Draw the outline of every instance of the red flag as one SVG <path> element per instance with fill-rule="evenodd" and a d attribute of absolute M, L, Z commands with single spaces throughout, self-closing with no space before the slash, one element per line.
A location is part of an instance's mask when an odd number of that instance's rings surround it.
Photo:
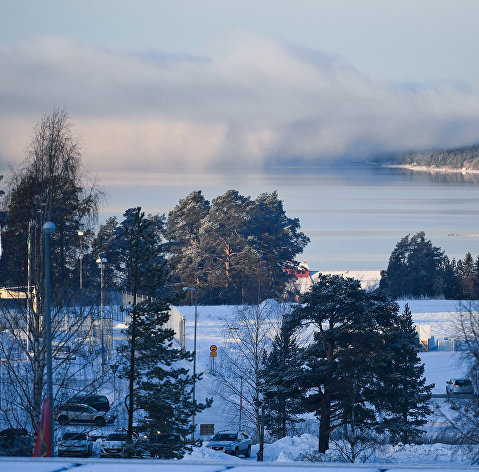
<path fill-rule="evenodd" d="M 51 457 L 50 429 L 50 401 L 48 396 L 43 402 L 39 428 L 36 442 L 33 457 Z"/>

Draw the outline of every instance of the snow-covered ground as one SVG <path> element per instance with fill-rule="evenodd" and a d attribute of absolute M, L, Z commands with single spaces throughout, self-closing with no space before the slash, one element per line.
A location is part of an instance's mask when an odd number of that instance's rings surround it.
<path fill-rule="evenodd" d="M 237 428 L 227 410 L 218 399 L 217 390 L 222 387 L 216 383 L 215 376 L 210 373 L 211 365 L 210 346 L 214 344 L 218 347 L 217 363 L 221 358 L 225 336 L 223 319 L 232 317 L 237 308 L 233 306 L 198 306 L 198 315 L 197 355 L 199 370 L 203 372 L 203 378 L 197 386 L 197 399 L 209 397 L 216 398 L 211 408 L 199 414 L 196 418 L 197 424 L 207 423 L 215 425 L 215 430 Z M 426 464 L 471 464 L 470 455 L 465 451 L 450 445 L 438 444 L 427 444 L 414 446 L 409 445 L 396 447 L 386 446 L 371 453 L 368 462 Z M 457 320 L 461 311 L 467 309 L 468 305 L 458 301 L 444 300 L 401 300 L 399 304 L 402 312 L 406 303 L 410 306 L 415 323 L 430 325 L 432 335 L 437 338 L 457 336 Z M 467 369 L 460 352 L 436 352 L 421 352 L 421 358 L 424 363 L 427 382 L 435 384 L 432 393 L 444 393 L 446 382 L 449 378 L 465 375 Z M 265 450 L 265 460 L 280 463 L 303 460 L 306 456 L 314 454 L 317 449 L 317 437 L 308 432 L 293 438 L 285 438 L 275 443 L 266 445 Z M 434 412 L 427 426 L 427 431 L 436 432 L 445 425 L 444 412 L 448 417 L 452 414 L 445 399 L 436 399 L 434 405 Z M 194 315 L 194 306 L 183 306 L 179 308 L 186 319 L 186 349 L 193 349 Z M 187 458 L 198 460 L 216 460 L 225 459 L 223 455 L 203 447 L 196 450 Z M 334 460 L 339 455 L 332 447 L 329 459 Z M 229 461 L 234 462 L 245 459 L 228 458 Z M 255 456 L 253 447 L 252 462 Z"/>
<path fill-rule="evenodd" d="M 248 459 L 232 457 L 209 449 L 204 446 L 195 449 L 192 454 L 179 461 L 162 462 L 145 460 L 140 462 L 102 459 L 81 460 L 57 459 L 53 462 L 32 460 L 13 462 L 0 458 L 0 463 L 6 471 L 52 472 L 58 470 L 68 470 L 78 463 L 89 472 L 108 470 L 114 465 L 118 472 L 144 471 L 161 464 L 161 470 L 166 472 L 190 469 L 194 471 L 213 471 L 229 469 L 255 471 L 255 456 L 258 446 L 254 444 L 252 457 Z M 197 385 L 197 400 L 213 397 L 213 406 L 196 416 L 196 424 L 215 424 L 215 430 L 238 428 L 237 419 L 219 399 L 218 390 L 222 388 L 211 371 L 210 345 L 216 345 L 218 349 L 217 363 L 221 361 L 225 339 L 223 320 L 234 316 L 237 306 L 198 306 L 197 353 L 198 371 L 203 372 L 203 378 Z M 432 469 L 425 464 L 432 464 L 445 470 L 455 470 L 459 466 L 466 466 L 471 463 L 471 456 L 468 450 L 447 444 L 424 444 L 391 447 L 386 445 L 367 452 L 364 457 L 368 464 L 382 464 L 363 466 L 362 471 L 393 470 L 413 470 L 419 468 L 425 472 Z M 309 470 L 317 450 L 317 421 L 312 417 L 297 436 L 266 444 L 264 454 L 265 464 L 260 468 L 263 472 L 267 463 L 276 470 Z M 453 337 L 457 334 L 455 324 L 461 310 L 461 303 L 457 301 L 435 300 L 403 300 L 399 302 L 401 311 L 408 302 L 416 324 L 430 324 L 432 334 L 436 337 Z M 427 382 L 436 384 L 432 393 L 445 393 L 445 381 L 452 377 L 465 375 L 466 368 L 460 352 L 425 352 L 420 354 L 424 363 Z M 434 399 L 434 411 L 426 428 L 431 437 L 445 427 L 445 415 L 450 417 L 453 413 L 445 399 Z M 178 307 L 186 320 L 186 348 L 193 351 L 193 342 L 195 306 Z M 350 470 L 350 466 L 337 464 L 342 460 L 333 443 L 326 459 L 335 463 L 323 462 L 320 467 L 337 471 Z M 121 412 L 125 385 L 117 378 L 115 391 L 106 392 L 110 398 L 116 397 L 118 406 Z M 122 414 L 114 426 L 103 428 L 96 433 L 105 434 L 116 427 L 126 425 L 126 414 Z M 123 326 L 118 324 L 115 328 L 115 336 L 119 335 Z M 95 442 L 95 452 L 99 451 L 100 441 Z M 243 429 L 248 428 L 243 419 Z M 457 470 L 468 470 L 464 467 Z"/>

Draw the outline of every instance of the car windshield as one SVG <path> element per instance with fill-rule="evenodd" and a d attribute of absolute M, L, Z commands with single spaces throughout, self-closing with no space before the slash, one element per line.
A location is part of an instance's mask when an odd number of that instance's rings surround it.
<path fill-rule="evenodd" d="M 85 433 L 65 433 L 62 438 L 64 440 L 86 440 L 87 438 Z"/>
<path fill-rule="evenodd" d="M 471 381 L 467 379 L 459 379 L 455 381 L 455 385 L 462 386 L 469 386 L 471 385 Z"/>
<path fill-rule="evenodd" d="M 126 441 L 127 439 L 127 434 L 123 433 L 111 433 L 111 434 L 107 436 L 106 440 L 109 441 Z"/>
<path fill-rule="evenodd" d="M 218 441 L 235 441 L 236 439 L 236 434 L 234 433 L 217 433 L 213 438 L 213 440 Z"/>

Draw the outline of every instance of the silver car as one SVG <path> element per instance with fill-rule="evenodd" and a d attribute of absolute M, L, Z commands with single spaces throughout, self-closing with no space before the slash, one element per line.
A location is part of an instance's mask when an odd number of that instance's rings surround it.
<path fill-rule="evenodd" d="M 463 394 L 474 394 L 474 389 L 472 383 L 470 379 L 462 378 L 453 378 L 446 382 L 446 395 Z"/>
<path fill-rule="evenodd" d="M 102 426 L 111 423 L 115 420 L 116 416 L 102 411 L 98 411 L 89 405 L 81 404 L 66 404 L 57 407 L 54 412 L 54 417 L 61 425 L 65 425 L 71 422 L 80 423 L 91 423 L 97 426 Z"/>
<path fill-rule="evenodd" d="M 93 451 L 93 442 L 88 433 L 84 432 L 65 432 L 62 437 L 58 444 L 58 456 L 83 456 L 87 457 L 91 455 Z"/>
<path fill-rule="evenodd" d="M 217 451 L 223 451 L 226 453 L 238 456 L 242 454 L 249 458 L 251 455 L 251 444 L 252 442 L 250 438 L 246 433 L 239 431 L 240 432 L 230 431 L 220 431 L 214 435 L 214 437 L 207 443 L 207 447 Z"/>
<path fill-rule="evenodd" d="M 100 451 L 100 457 L 128 457 L 128 435 L 126 431 L 119 430 L 121 431 L 116 431 L 108 435 L 103 443 L 102 443 Z M 134 454 L 133 453 L 135 449 L 134 444 L 138 439 L 138 436 L 135 432 L 132 437 L 133 441 L 133 445 L 132 443 L 130 453 Z"/>

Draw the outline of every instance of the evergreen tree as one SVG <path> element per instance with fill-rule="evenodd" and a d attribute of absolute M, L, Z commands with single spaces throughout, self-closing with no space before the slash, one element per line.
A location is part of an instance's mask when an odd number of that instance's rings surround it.
<path fill-rule="evenodd" d="M 442 294 L 442 270 L 444 253 L 440 248 L 433 246 L 431 240 L 426 240 L 424 232 L 419 232 L 411 238 L 410 242 L 411 246 L 407 261 L 409 272 L 408 282 L 409 288 L 409 294 L 416 297 L 425 296 L 437 296 Z"/>
<path fill-rule="evenodd" d="M 388 266 L 386 272 L 381 277 L 381 289 L 386 289 L 394 298 L 405 295 L 408 291 L 407 284 L 408 268 L 407 263 L 408 255 L 410 250 L 409 235 L 405 235 L 396 245 L 390 256 Z"/>
<path fill-rule="evenodd" d="M 410 238 L 406 236 L 400 240 L 390 256 L 387 271 L 382 276 L 381 288 L 387 290 L 392 297 L 411 296 L 416 297 L 427 296 L 438 296 L 444 294 L 444 273 L 446 264 L 444 252 L 440 248 L 433 246 L 432 241 L 425 239 L 425 233 L 421 231 Z"/>
<path fill-rule="evenodd" d="M 418 355 L 419 347 L 418 337 L 413 323 L 411 311 L 406 303 L 404 312 L 397 316 L 394 326 L 384 332 L 382 354 L 379 360 L 380 369 L 378 370 L 374 385 L 375 393 L 373 402 L 378 410 L 384 416 L 377 429 L 381 432 L 388 431 L 393 444 L 401 443 L 417 443 L 425 432 L 419 428 L 427 422 L 426 418 L 432 412 L 428 404 L 430 398 L 433 385 L 426 385 L 426 380 L 424 376 L 424 365 Z"/>
<path fill-rule="evenodd" d="M 473 258 L 469 251 L 465 256 L 464 260 L 460 262 L 462 263 L 457 267 L 458 277 L 460 281 L 461 289 L 460 297 L 464 299 L 476 299 L 478 290 L 479 282 L 477 275 L 477 268 L 476 263 Z"/>
<path fill-rule="evenodd" d="M 361 289 L 358 280 L 336 276 L 320 275 L 312 290 L 303 296 L 300 304 L 294 309 L 288 322 L 291 329 L 312 326 L 314 330 L 313 342 L 305 349 L 302 379 L 305 406 L 308 411 L 314 412 L 320 422 L 319 435 L 319 452 L 324 453 L 329 447 L 330 433 L 336 428 L 346 425 L 354 426 L 354 431 L 363 431 L 376 425 L 376 417 L 371 401 L 374 390 L 371 386 L 372 379 L 377 375 L 378 363 L 373 360 L 381 354 L 377 350 L 381 348 L 381 334 L 384 329 L 391 327 L 397 310 L 397 305 L 379 295 L 367 293 Z"/>
<path fill-rule="evenodd" d="M 263 193 L 255 199 L 248 230 L 248 244 L 254 248 L 257 258 L 255 265 L 250 270 L 256 272 L 255 277 L 258 281 L 257 294 L 258 303 L 267 298 L 279 298 L 284 292 L 285 286 L 289 278 L 288 274 L 285 270 L 303 250 L 309 241 L 308 237 L 300 231 L 300 224 L 297 218 L 288 218 L 283 208 L 282 201 L 278 199 L 277 191 L 270 193 Z"/>
<path fill-rule="evenodd" d="M 289 330 L 283 319 L 279 331 L 273 341 L 271 352 L 266 357 L 264 364 L 265 401 L 267 406 L 266 419 L 266 425 L 274 439 L 280 439 L 287 436 L 289 432 L 294 431 L 294 426 L 303 420 L 298 417 L 304 410 L 302 406 L 301 379 L 297 374 L 301 369 L 302 363 L 301 350 L 295 337 Z"/>
<path fill-rule="evenodd" d="M 246 284 L 256 285 L 256 281 L 246 276 L 254 266 L 257 259 L 257 254 L 253 248 L 248 245 L 248 235 L 247 230 L 251 215 L 253 205 L 250 198 L 242 196 L 235 190 L 230 190 L 212 201 L 210 210 L 207 216 L 203 219 L 200 231 L 201 254 L 204 261 L 203 267 L 206 278 L 206 289 L 210 295 L 209 300 L 217 303 L 240 304 L 246 301 L 246 295 L 249 291 Z"/>
<path fill-rule="evenodd" d="M 177 361 L 192 361 L 192 355 L 173 346 L 173 331 L 163 327 L 169 318 L 169 300 L 165 297 L 166 265 L 162 246 L 163 220 L 159 217 L 146 217 L 139 207 L 127 210 L 124 214 L 125 218 L 116 229 L 115 238 L 112 245 L 117 255 L 119 273 L 122 277 L 122 286 L 133 295 L 133 305 L 125 308 L 131 318 L 126 333 L 127 343 L 118 350 L 126 362 L 122 373 L 129 381 L 128 408 L 128 440 L 132 441 L 134 411 L 139 408 L 146 411 L 148 419 L 142 422 L 143 429 L 164 432 L 176 432 L 184 436 L 191 432 L 190 419 L 193 412 L 201 411 L 206 405 L 198 403 L 193 405 L 191 398 L 191 391 L 194 380 L 185 366 L 178 366 Z M 188 445 L 172 445 L 170 450 L 160 452 L 165 457 L 181 457 Z"/>
<path fill-rule="evenodd" d="M 443 293 L 446 299 L 456 299 L 459 297 L 460 289 L 459 281 L 456 275 L 456 263 L 455 259 L 449 260 L 447 256 L 445 256 L 444 259 L 443 287 Z"/>
<path fill-rule="evenodd" d="M 189 287 L 194 287 L 201 288 L 205 279 L 203 268 L 203 257 L 200 248 L 200 227 L 203 219 L 208 215 L 209 209 L 209 203 L 203 196 L 201 191 L 194 191 L 180 201 L 168 215 L 166 234 L 169 245 L 168 250 L 170 255 L 169 262 L 172 269 L 172 280 L 181 282 Z M 203 293 L 199 289 L 198 294 L 200 302 Z"/>

